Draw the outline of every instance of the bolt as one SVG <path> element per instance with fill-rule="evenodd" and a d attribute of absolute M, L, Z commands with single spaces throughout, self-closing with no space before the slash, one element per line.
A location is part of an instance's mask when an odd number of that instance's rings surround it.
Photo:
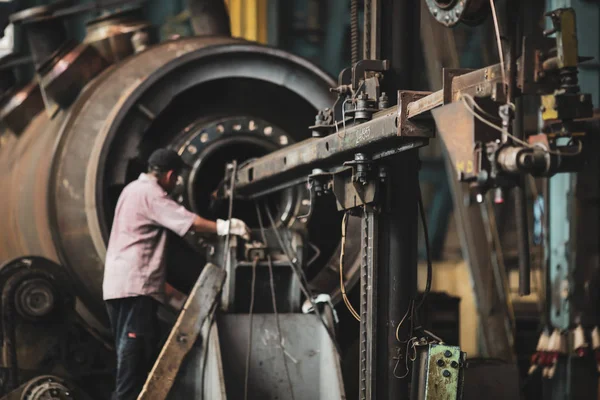
<path fill-rule="evenodd" d="M 458 368 L 458 363 L 456 361 L 452 361 L 451 363 L 451 367 L 454 368 Z"/>
<path fill-rule="evenodd" d="M 451 375 L 450 371 L 446 370 L 443 371 L 443 376 L 447 378 L 449 378 Z"/>
<path fill-rule="evenodd" d="M 437 360 L 437 365 L 440 367 L 444 367 L 445 365 L 445 364 L 444 360 L 440 359 Z"/>
<path fill-rule="evenodd" d="M 446 350 L 444 354 L 444 356 L 449 358 L 450 357 L 452 356 L 452 352 L 450 350 Z"/>

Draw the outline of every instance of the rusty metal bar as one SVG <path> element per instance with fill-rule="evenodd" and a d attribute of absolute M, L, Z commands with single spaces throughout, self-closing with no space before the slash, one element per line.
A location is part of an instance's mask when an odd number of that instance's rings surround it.
<path fill-rule="evenodd" d="M 384 152 L 401 148 L 408 149 L 421 146 L 423 138 L 432 137 L 432 131 L 426 126 L 414 124 L 415 119 L 444 104 L 458 100 L 461 93 L 466 93 L 475 96 L 495 96 L 500 94 L 497 89 L 501 83 L 500 64 L 452 77 L 446 84 L 447 88 L 427 95 L 423 92 L 399 91 L 399 105 L 376 113 L 370 121 L 357 125 L 342 128 L 338 132 L 322 138 L 306 140 L 295 145 L 290 146 L 248 163 L 239 169 L 237 176 L 237 192 L 240 196 L 257 197 L 257 193 L 264 194 L 266 190 L 310 173 L 312 169 L 327 167 L 357 152 Z M 417 139 L 418 145 L 405 147 L 412 142 L 408 138 Z"/>
<path fill-rule="evenodd" d="M 309 139 L 295 145 L 290 146 L 248 163 L 240 168 L 237 175 L 237 193 L 242 196 L 251 196 L 283 181 L 309 175 L 314 168 L 321 168 L 333 165 L 356 152 L 371 151 L 375 152 L 396 148 L 400 148 L 415 140 L 422 142 L 430 133 L 424 133 L 420 136 L 407 138 L 398 135 L 399 127 L 395 122 L 400 119 L 398 115 L 398 107 L 393 107 L 376 114 L 372 120 L 359 125 L 348 127 L 326 137 L 317 139 Z"/>

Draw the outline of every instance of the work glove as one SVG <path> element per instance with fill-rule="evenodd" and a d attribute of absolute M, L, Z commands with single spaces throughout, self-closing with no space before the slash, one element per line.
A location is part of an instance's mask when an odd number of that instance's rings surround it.
<path fill-rule="evenodd" d="M 228 234 L 240 236 L 246 240 L 250 240 L 250 230 L 246 224 L 242 221 L 233 217 L 232 219 L 228 220 L 223 220 L 219 219 L 216 221 L 217 227 L 217 234 L 220 236 L 224 236 Z"/>

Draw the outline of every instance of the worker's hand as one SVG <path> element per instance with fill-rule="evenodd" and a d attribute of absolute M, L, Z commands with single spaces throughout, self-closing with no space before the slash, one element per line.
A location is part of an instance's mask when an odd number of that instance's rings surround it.
<path fill-rule="evenodd" d="M 221 220 L 217 220 L 217 234 L 221 236 L 227 235 L 228 233 L 232 235 L 240 236 L 246 240 L 250 240 L 250 230 L 246 224 L 242 221 L 238 219 L 233 218 L 229 221 Z"/>

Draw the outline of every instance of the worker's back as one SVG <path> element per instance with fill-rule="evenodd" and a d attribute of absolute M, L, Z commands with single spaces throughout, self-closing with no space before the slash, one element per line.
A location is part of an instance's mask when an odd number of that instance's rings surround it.
<path fill-rule="evenodd" d="M 139 179 L 129 184 L 123 191 L 118 201 L 106 255 L 103 289 L 104 300 L 142 295 L 161 295 L 164 289 L 165 273 L 164 263 L 167 237 L 166 227 L 181 236 L 185 235 L 193 223 L 195 215 L 169 198 L 154 176 L 147 174 L 142 174 Z"/>

